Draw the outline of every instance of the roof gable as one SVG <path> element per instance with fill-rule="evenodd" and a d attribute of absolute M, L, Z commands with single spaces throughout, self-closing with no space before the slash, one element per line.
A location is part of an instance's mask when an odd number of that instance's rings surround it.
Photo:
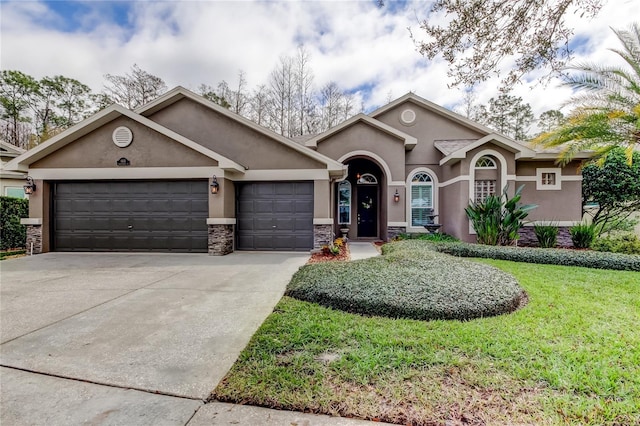
<path fill-rule="evenodd" d="M 404 143 L 405 150 L 410 151 L 416 146 L 417 142 L 416 138 L 390 126 L 380 121 L 363 114 L 359 114 L 324 132 L 309 139 L 304 142 L 305 145 L 312 148 L 317 148 L 318 143 L 328 139 L 332 136 L 346 129 L 359 123 L 363 123 L 388 134 L 398 139 Z"/>
<path fill-rule="evenodd" d="M 245 171 L 244 167 L 237 163 L 158 124 L 119 105 L 114 104 L 50 139 L 14 159 L 6 165 L 6 169 L 27 171 L 28 166 L 87 134 L 120 117 L 125 116 L 189 148 L 218 162 L 220 168 L 241 172 Z"/>
<path fill-rule="evenodd" d="M 474 121 L 423 98 L 415 94 L 410 92 L 392 102 L 377 109 L 369 114 L 370 117 L 375 118 L 405 103 L 410 102 L 414 103 L 423 108 L 453 121 L 466 127 L 485 135 L 491 134 L 496 132 L 491 129 Z"/>
<path fill-rule="evenodd" d="M 137 109 L 135 112 L 143 116 L 150 116 L 155 113 L 160 111 L 185 98 L 195 102 L 254 131 L 263 135 L 287 148 L 299 153 L 326 166 L 330 174 L 336 176 L 342 176 L 344 173 L 344 165 L 304 146 L 298 143 L 274 132 L 224 108 L 219 105 L 180 86 L 178 86 L 155 100 Z"/>

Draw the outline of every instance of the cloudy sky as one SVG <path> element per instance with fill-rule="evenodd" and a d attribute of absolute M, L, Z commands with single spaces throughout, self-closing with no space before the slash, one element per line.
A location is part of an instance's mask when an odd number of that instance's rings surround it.
<path fill-rule="evenodd" d="M 100 92 L 104 74 L 125 74 L 135 62 L 143 69 L 164 79 L 170 88 L 179 85 L 195 90 L 202 82 L 213 86 L 225 79 L 233 88 L 239 70 L 245 71 L 250 88 L 265 82 L 281 55 L 293 55 L 298 45 L 303 44 L 310 54 L 317 87 L 333 80 L 344 90 L 356 93 L 368 110 L 384 104 L 390 93 L 395 99 L 410 91 L 449 108 L 455 108 L 462 98 L 461 90 L 447 88 L 446 64 L 440 59 L 429 61 L 417 53 L 409 34 L 408 26 L 419 34 L 418 21 L 425 16 L 429 3 L 424 1 L 386 1 L 386 7 L 378 8 L 376 0 L 366 1 L 116 1 L 1 1 L 0 68 L 22 71 L 37 78 L 59 74 L 77 79 Z M 580 43 L 575 61 L 617 62 L 617 57 L 606 48 L 619 46 L 609 27 L 625 28 L 640 17 L 640 0 L 609 0 L 596 18 L 591 21 L 570 15 L 569 20 Z M 532 106 L 536 115 L 546 110 L 558 108 L 569 96 L 569 90 L 552 81 L 548 86 L 520 85 L 513 91 Z M 489 81 L 478 88 L 478 102 L 485 103 L 496 94 L 497 81 Z"/>

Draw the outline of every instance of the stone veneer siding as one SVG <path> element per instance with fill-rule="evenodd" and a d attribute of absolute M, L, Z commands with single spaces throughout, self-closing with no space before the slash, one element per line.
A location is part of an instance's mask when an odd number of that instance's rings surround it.
<path fill-rule="evenodd" d="M 234 246 L 234 225 L 208 225 L 208 255 L 217 255 L 219 256 L 228 254 L 233 252 Z"/>
<path fill-rule="evenodd" d="M 521 228 L 519 232 L 520 238 L 518 241 L 518 246 L 531 247 L 539 247 L 538 241 L 535 235 L 534 226 L 526 226 Z M 573 245 L 569 231 L 569 227 L 562 227 L 558 227 L 557 243 L 556 247 L 573 247 Z"/>
<path fill-rule="evenodd" d="M 406 233 L 406 228 L 404 227 L 395 227 L 389 226 L 387 231 L 388 235 L 388 240 L 392 240 L 396 237 L 401 234 Z"/>
<path fill-rule="evenodd" d="M 334 234 L 333 229 L 333 225 L 314 225 L 314 249 L 318 249 L 325 245 L 329 244 L 333 240 Z"/>
<path fill-rule="evenodd" d="M 33 245 L 33 254 L 42 254 L 42 225 L 26 225 L 26 244 L 27 254 L 31 253 L 32 243 Z"/>

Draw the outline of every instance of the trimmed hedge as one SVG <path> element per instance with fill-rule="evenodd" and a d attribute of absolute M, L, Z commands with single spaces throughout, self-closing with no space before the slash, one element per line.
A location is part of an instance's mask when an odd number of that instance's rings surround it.
<path fill-rule="evenodd" d="M 384 256 L 350 262 L 330 262 L 306 265 L 295 274 L 287 288 L 286 295 L 332 308 L 358 314 L 422 320 L 465 320 L 508 313 L 514 311 L 526 303 L 527 295 L 512 275 L 491 266 L 459 259 L 433 251 L 423 241 L 409 240 L 385 245 Z"/>
<path fill-rule="evenodd" d="M 464 243 L 427 243 L 438 252 L 460 257 L 469 257 L 497 259 L 538 264 L 551 264 L 555 265 L 589 267 L 589 268 L 617 270 L 640 271 L 640 256 L 584 250 L 528 248 L 524 247 L 492 246 Z"/>
<path fill-rule="evenodd" d="M 0 249 L 5 250 L 13 248 L 24 248 L 26 245 L 26 227 L 20 224 L 20 219 L 28 216 L 28 200 L 4 196 L 0 196 Z"/>

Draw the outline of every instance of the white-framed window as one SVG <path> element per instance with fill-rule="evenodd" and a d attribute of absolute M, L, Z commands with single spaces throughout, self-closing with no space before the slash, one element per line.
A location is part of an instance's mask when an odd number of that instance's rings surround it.
<path fill-rule="evenodd" d="M 369 173 L 363 173 L 358 179 L 357 183 L 360 184 L 376 184 L 378 183 L 377 178 L 373 175 Z"/>
<path fill-rule="evenodd" d="M 433 214 L 433 186 L 433 180 L 430 175 L 424 172 L 418 172 L 412 176 L 410 184 L 410 191 L 411 227 L 421 227 L 428 223 L 429 216 Z"/>
<path fill-rule="evenodd" d="M 474 199 L 476 203 L 484 201 L 489 195 L 495 194 L 496 184 L 496 180 L 475 180 Z"/>
<path fill-rule="evenodd" d="M 498 168 L 494 160 L 490 157 L 485 155 L 485 156 L 480 157 L 476 162 L 475 167 L 477 169 L 494 169 Z"/>
<path fill-rule="evenodd" d="M 342 225 L 343 224 L 351 224 L 351 183 L 347 181 L 343 181 L 338 184 L 338 223 Z"/>
<path fill-rule="evenodd" d="M 23 187 L 5 187 L 5 196 L 24 199 L 26 196 Z"/>
<path fill-rule="evenodd" d="M 537 168 L 536 171 L 536 190 L 561 190 L 561 168 Z"/>

